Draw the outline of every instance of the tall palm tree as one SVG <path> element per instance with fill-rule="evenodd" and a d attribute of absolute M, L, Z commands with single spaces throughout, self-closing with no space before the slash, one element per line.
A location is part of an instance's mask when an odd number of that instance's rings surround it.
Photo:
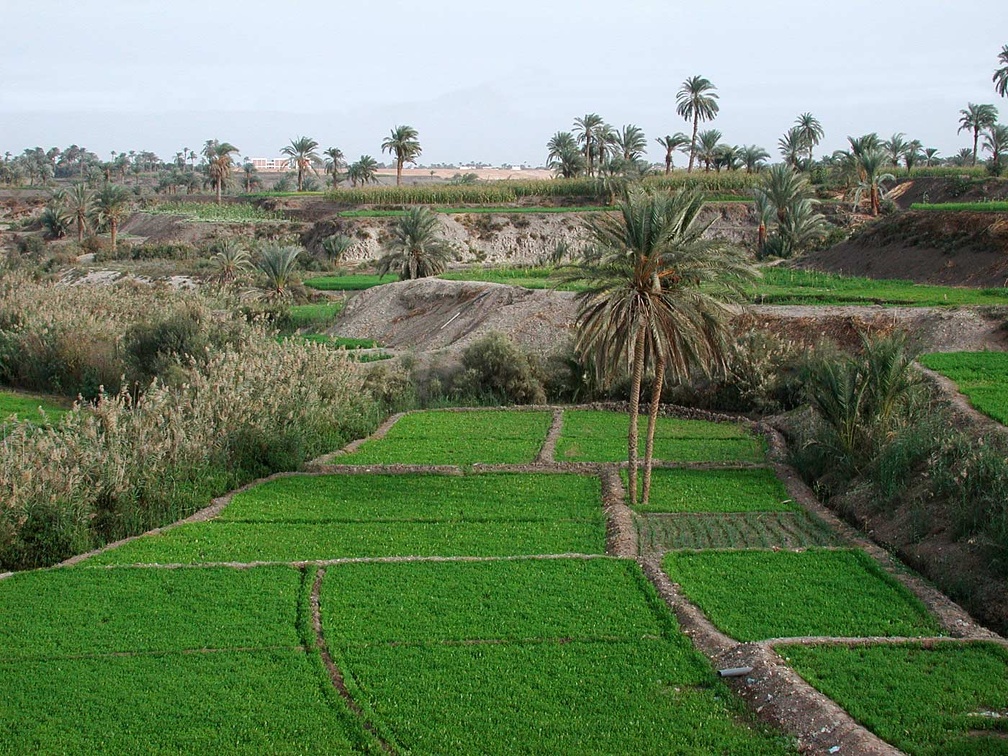
<path fill-rule="evenodd" d="M 907 142 L 903 155 L 904 164 L 909 174 L 922 157 L 922 144 L 920 140 L 915 139 Z"/>
<path fill-rule="evenodd" d="M 690 138 L 680 131 L 675 134 L 657 138 L 657 142 L 666 150 L 665 161 L 665 175 L 670 174 L 673 164 L 673 153 L 690 143 Z"/>
<path fill-rule="evenodd" d="M 740 156 L 747 173 L 756 173 L 762 170 L 770 156 L 768 152 L 759 146 L 753 145 L 744 145 L 741 149 Z"/>
<path fill-rule="evenodd" d="M 695 157 L 698 125 L 701 120 L 706 121 L 714 119 L 719 111 L 718 96 L 714 91 L 716 87 L 707 79 L 698 75 L 686 79 L 677 94 L 677 114 L 684 118 L 687 122 L 692 119 L 693 124 L 688 172 L 692 171 Z"/>
<path fill-rule="evenodd" d="M 410 126 L 404 125 L 393 127 L 390 136 L 384 139 L 381 146 L 383 153 L 387 151 L 396 158 L 397 176 L 397 186 L 401 184 L 401 177 L 403 166 L 406 162 L 416 164 L 416 158 L 421 154 L 422 149 L 418 139 L 418 131 Z"/>
<path fill-rule="evenodd" d="M 824 135 L 824 131 L 821 124 L 810 112 L 806 112 L 797 117 L 795 125 L 807 148 L 807 158 L 810 165 L 813 159 L 813 151 L 814 147 L 818 146 Z"/>
<path fill-rule="evenodd" d="M 898 167 L 901 159 L 902 159 L 908 147 L 908 143 L 904 139 L 905 135 L 901 132 L 893 134 L 891 138 L 882 142 L 882 148 L 886 153 L 892 167 Z"/>
<path fill-rule="evenodd" d="M 697 156 L 704 164 L 705 168 L 705 172 L 709 172 L 712 164 L 716 158 L 722 137 L 722 133 L 716 129 L 709 129 L 700 133 L 697 137 L 694 147 Z"/>
<path fill-rule="evenodd" d="M 1008 45 L 1004 45 L 998 57 L 998 62 L 1003 65 L 995 71 L 992 79 L 995 85 L 995 90 L 1003 97 L 1008 96 Z"/>
<path fill-rule="evenodd" d="M 598 130 L 605 125 L 601 116 L 595 113 L 590 113 L 574 120 L 573 132 L 576 136 L 578 144 L 582 145 L 587 171 L 589 176 L 594 174 L 595 158 L 600 156 L 596 148 L 596 142 Z"/>
<path fill-rule="evenodd" d="M 367 183 L 377 183 L 377 162 L 371 155 L 362 155 L 359 160 L 348 167 L 348 177 L 351 181 L 352 186 L 355 187 L 359 184 L 364 187 Z"/>
<path fill-rule="evenodd" d="M 976 166 L 979 138 L 982 132 L 997 123 L 998 113 L 997 109 L 992 104 L 979 104 L 969 103 L 968 108 L 960 111 L 961 117 L 959 121 L 960 125 L 957 134 L 965 131 L 973 133 L 972 165 Z"/>
<path fill-rule="evenodd" d="M 802 156 L 807 147 L 803 136 L 799 127 L 795 126 L 788 130 L 783 137 L 778 140 L 778 145 L 779 151 L 786 164 L 796 170 L 800 170 L 802 166 Z"/>
<path fill-rule="evenodd" d="M 88 219 L 92 212 L 94 198 L 93 193 L 83 184 L 79 183 L 71 186 L 66 195 L 68 209 L 73 219 L 77 229 L 77 240 L 80 244 L 83 240 L 83 234 L 87 227 Z"/>
<path fill-rule="evenodd" d="M 984 137 L 983 150 L 991 154 L 991 172 L 996 176 L 1000 175 L 1003 169 L 1003 162 L 1006 152 L 1008 152 L 1008 126 L 996 124 L 989 128 Z"/>
<path fill-rule="evenodd" d="M 203 149 L 203 154 L 207 161 L 209 178 L 213 182 L 216 192 L 217 204 L 221 204 L 222 185 L 227 182 L 231 175 L 234 165 L 232 156 L 240 151 L 229 143 L 213 139 L 206 142 Z"/>
<path fill-rule="evenodd" d="M 560 176 L 564 178 L 571 178 L 576 176 L 585 168 L 585 163 L 579 150 L 576 139 L 571 132 L 558 132 L 547 142 L 548 153 L 547 166 Z"/>
<path fill-rule="evenodd" d="M 312 170 L 322 162 L 317 152 L 319 144 L 316 140 L 303 136 L 291 140 L 291 144 L 281 149 L 281 154 L 287 156 L 289 167 L 297 170 L 297 192 L 303 191 L 305 172 Z"/>
<path fill-rule="evenodd" d="M 130 193 L 123 187 L 109 183 L 96 192 L 93 203 L 93 213 L 99 225 L 108 225 L 110 232 L 112 252 L 116 250 L 118 225 L 131 208 Z"/>
<path fill-rule="evenodd" d="M 577 348 L 582 357 L 590 361 L 604 379 L 629 370 L 631 381 L 628 438 L 628 460 L 631 501 L 637 501 L 638 425 L 641 385 L 647 365 L 655 371 L 645 453 L 643 501 L 649 498 L 654 435 L 662 386 L 667 372 L 682 380 L 695 368 L 709 372 L 725 364 L 728 313 L 724 300 L 741 298 L 756 275 L 741 251 L 720 240 L 702 238 L 708 226 L 698 221 L 704 198 L 698 193 L 669 194 L 637 190 L 625 196 L 616 213 L 593 219 L 588 226 L 592 245 L 580 264 L 566 268 L 563 279 L 583 282 L 587 287 L 578 295 Z"/>
<path fill-rule="evenodd" d="M 381 278 L 393 267 L 397 268 L 400 280 L 414 279 L 436 275 L 444 271 L 448 263 L 454 256 L 453 250 L 442 234 L 437 215 L 427 207 L 415 206 L 409 209 L 393 227 L 391 240 L 385 245 L 388 253 L 378 261 L 378 273 Z"/>
<path fill-rule="evenodd" d="M 325 157 L 324 167 L 327 172 L 332 175 L 332 184 L 334 189 L 338 186 L 341 171 L 346 167 L 346 161 L 343 153 L 338 147 L 330 147 L 324 151 Z"/>
<path fill-rule="evenodd" d="M 633 124 L 627 124 L 622 127 L 621 131 L 617 132 L 615 136 L 615 142 L 624 161 L 635 162 L 641 158 L 646 150 L 647 143 L 643 130 L 639 127 Z"/>
<path fill-rule="evenodd" d="M 927 148 L 923 151 L 923 155 L 925 162 L 925 166 L 930 167 L 937 164 L 940 160 L 939 156 L 939 150 L 936 148 Z"/>
<path fill-rule="evenodd" d="M 869 196 L 871 215 L 876 216 L 880 213 L 881 205 L 882 184 L 887 181 L 894 181 L 895 177 L 890 173 L 883 173 L 883 169 L 890 158 L 888 154 L 880 149 L 876 149 L 862 153 L 857 158 L 862 179 L 855 192 L 854 199 L 855 208 L 866 190 Z"/>

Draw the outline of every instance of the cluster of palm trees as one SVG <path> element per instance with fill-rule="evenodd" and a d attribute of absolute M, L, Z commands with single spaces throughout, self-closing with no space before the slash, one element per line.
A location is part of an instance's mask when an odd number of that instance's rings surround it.
<path fill-rule="evenodd" d="M 976 166 L 980 136 L 983 136 L 982 149 L 990 154 L 990 172 L 998 176 L 1003 168 L 1003 161 L 1008 150 L 1008 126 L 998 123 L 998 110 L 994 105 L 969 103 L 967 108 L 960 111 L 959 132 L 965 131 L 973 136 L 972 164 Z M 1008 66 L 1003 71 L 1008 79 Z M 1003 86 L 999 85 L 999 91 L 1003 91 Z M 1008 56 L 1007 52 L 1001 56 Z M 1004 49 L 1008 52 L 1008 46 Z"/>
<path fill-rule="evenodd" d="M 62 238 L 69 234 L 70 229 L 76 227 L 78 244 L 82 242 L 85 233 L 93 229 L 97 231 L 107 229 L 110 233 L 111 249 L 116 250 L 118 227 L 132 209 L 132 193 L 124 187 L 109 182 L 94 192 L 80 182 L 65 190 L 58 190 L 51 195 L 50 200 L 41 217 L 43 227 L 50 238 Z"/>
<path fill-rule="evenodd" d="M 757 254 L 761 257 L 773 256 L 786 258 L 802 253 L 824 236 L 828 226 L 826 220 L 818 211 L 811 187 L 806 176 L 785 163 L 778 163 L 764 170 L 762 183 L 753 190 L 756 213 L 759 222 L 758 231 Z"/>
<path fill-rule="evenodd" d="M 619 129 L 615 129 L 596 113 L 590 113 L 574 120 L 573 130 L 557 132 L 547 143 L 548 154 L 547 166 L 559 176 L 566 178 L 572 178 L 580 175 L 597 176 L 633 173 L 639 174 L 647 170 L 648 164 L 643 160 L 647 145 L 643 129 L 633 124 L 628 124 Z"/>

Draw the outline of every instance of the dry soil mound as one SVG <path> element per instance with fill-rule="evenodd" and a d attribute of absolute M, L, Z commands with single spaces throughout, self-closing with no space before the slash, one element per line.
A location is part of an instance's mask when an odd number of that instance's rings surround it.
<path fill-rule="evenodd" d="M 334 329 L 336 333 L 347 336 L 374 339 L 386 347 L 424 352 L 444 349 L 459 350 L 491 331 L 505 332 L 518 345 L 538 354 L 547 354 L 561 350 L 570 338 L 575 308 L 574 295 L 569 293 L 526 289 L 501 284 L 420 279 L 383 285 L 369 289 L 351 299 Z"/>

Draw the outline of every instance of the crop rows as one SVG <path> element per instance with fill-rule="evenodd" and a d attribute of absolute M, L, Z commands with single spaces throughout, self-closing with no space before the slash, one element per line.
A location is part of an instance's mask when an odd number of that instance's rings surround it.
<path fill-rule="evenodd" d="M 647 514 L 638 518 L 638 534 L 641 547 L 644 552 L 660 553 L 675 549 L 798 549 L 816 546 L 833 546 L 839 542 L 827 528 L 818 524 L 801 512 L 741 512 L 736 513 L 688 514 Z"/>
<path fill-rule="evenodd" d="M 955 382 L 961 392 L 967 396 L 975 408 L 1004 424 L 1008 424 L 1008 353 L 998 352 L 956 352 L 928 354 L 920 357 L 920 362 L 927 367 L 943 374 Z"/>
<path fill-rule="evenodd" d="M 1008 213 L 1008 201 L 992 201 L 964 202 L 930 203 L 915 203 L 911 205 L 911 210 L 936 211 L 959 212 L 967 211 L 970 212 L 991 212 Z"/>
<path fill-rule="evenodd" d="M 692 512 L 696 513 L 792 511 L 795 507 L 783 485 L 771 469 L 749 469 L 698 470 L 694 469 L 654 469 L 652 477 L 651 499 L 647 506 L 635 505 L 637 511 L 668 513 Z"/>
<path fill-rule="evenodd" d="M 201 221 L 224 223 L 258 222 L 265 221 L 289 221 L 290 219 L 282 212 L 263 209 L 255 205 L 244 203 L 223 204 L 199 203 L 162 203 L 145 208 L 144 212 L 152 214 L 162 214 L 179 215 Z"/>

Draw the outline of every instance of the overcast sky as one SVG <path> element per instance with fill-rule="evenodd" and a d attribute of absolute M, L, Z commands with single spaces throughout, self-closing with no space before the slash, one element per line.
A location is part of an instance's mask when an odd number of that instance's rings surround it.
<path fill-rule="evenodd" d="M 558 130 L 570 130 L 574 118 L 595 111 L 616 127 L 633 122 L 646 131 L 653 161 L 663 157 L 655 137 L 689 128 L 675 113 L 675 93 L 685 78 L 699 73 L 717 85 L 721 111 L 714 124 L 731 144 L 759 144 L 776 155 L 777 140 L 801 112 L 810 111 L 821 120 L 827 135 L 817 154 L 844 147 L 847 134 L 903 132 L 948 156 L 970 142 L 957 131 L 959 110 L 969 102 L 995 103 L 1008 123 L 1008 99 L 998 97 L 990 80 L 1002 45 L 1008 43 L 1008 3 L 1004 0 L 849 0 L 845 2 L 624 0 L 604 3 L 593 0 L 386 0 L 382 2 L 294 0 L 0 0 L 0 152 L 78 143 L 107 159 L 110 151 L 151 150 L 168 161 L 183 147 L 198 148 L 210 137 L 235 144 L 243 156 L 274 156 L 292 138 L 305 134 L 354 158 L 367 152 L 381 161 L 380 142 L 396 123 L 417 127 L 423 149 L 421 162 L 544 163 L 548 138 Z"/>

